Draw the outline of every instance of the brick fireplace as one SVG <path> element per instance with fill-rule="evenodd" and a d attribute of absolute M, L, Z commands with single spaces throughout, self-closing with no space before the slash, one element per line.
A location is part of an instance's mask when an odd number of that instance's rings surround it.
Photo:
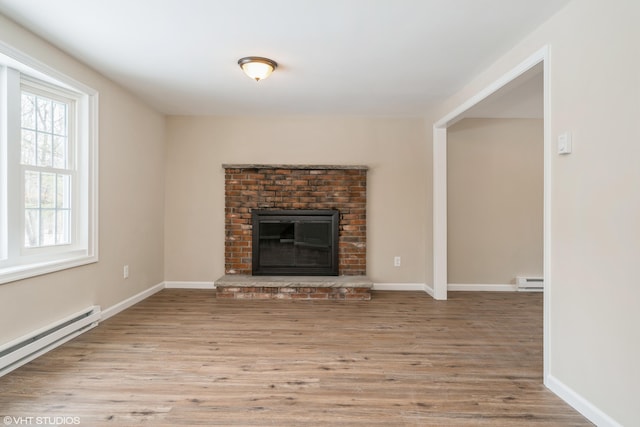
<path fill-rule="evenodd" d="M 225 267 L 225 276 L 215 281 L 217 298 L 248 299 L 300 299 L 370 300 L 372 284 L 366 277 L 366 198 L 367 166 L 288 165 L 263 165 L 255 164 L 241 165 L 225 164 Z M 292 277 L 252 276 L 252 212 L 270 210 L 315 210 L 338 211 L 338 276 L 304 276 Z"/>
<path fill-rule="evenodd" d="M 254 209 L 334 209 L 339 211 L 338 264 L 338 276 L 364 276 L 366 272 L 366 242 L 367 166 L 283 165 L 225 165 L 225 257 L 225 275 L 251 275 L 252 239 L 252 229 L 251 214 Z"/>
<path fill-rule="evenodd" d="M 252 275 L 252 211 L 258 209 L 289 210 L 293 209 L 308 210 L 337 210 L 339 214 L 338 259 L 338 276 L 364 276 L 366 272 L 366 190 L 367 166 L 285 165 L 234 165 L 225 164 L 225 257 L 225 275 Z"/>

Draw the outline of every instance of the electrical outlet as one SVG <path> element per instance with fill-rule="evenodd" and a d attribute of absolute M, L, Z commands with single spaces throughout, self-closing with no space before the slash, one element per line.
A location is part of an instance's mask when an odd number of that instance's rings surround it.
<path fill-rule="evenodd" d="M 124 265 L 123 270 L 123 278 L 126 279 L 129 277 L 129 267 L 128 265 Z"/>
<path fill-rule="evenodd" d="M 394 267 L 400 267 L 401 265 L 401 257 L 399 256 L 395 256 L 394 259 Z"/>

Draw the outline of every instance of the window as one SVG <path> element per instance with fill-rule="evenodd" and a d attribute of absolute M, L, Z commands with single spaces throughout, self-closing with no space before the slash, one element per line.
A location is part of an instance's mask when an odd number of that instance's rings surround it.
<path fill-rule="evenodd" d="M 62 75 L 0 44 L 0 284 L 97 261 L 97 120 L 97 92 Z"/>
<path fill-rule="evenodd" d="M 32 248 L 68 244 L 72 243 L 71 234 L 71 224 L 75 211 L 70 204 L 72 191 L 75 187 L 74 158 L 69 136 L 69 116 L 73 117 L 75 102 L 69 99 L 54 99 L 28 89 L 21 92 L 21 144 L 22 186 L 24 190 L 23 208 L 24 214 L 24 248 Z"/>

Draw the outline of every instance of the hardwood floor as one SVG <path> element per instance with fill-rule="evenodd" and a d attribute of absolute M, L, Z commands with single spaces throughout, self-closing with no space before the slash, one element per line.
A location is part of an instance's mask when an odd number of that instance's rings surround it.
<path fill-rule="evenodd" d="M 542 294 L 533 293 L 479 293 L 451 292 L 449 301 L 436 301 L 422 292 L 374 292 L 371 302 L 220 300 L 209 290 L 164 290 L 85 334 L 0 379 L 0 416 L 73 417 L 83 426 L 131 425 L 170 426 L 198 425 L 253 426 L 580 426 L 592 424 L 542 385 Z"/>

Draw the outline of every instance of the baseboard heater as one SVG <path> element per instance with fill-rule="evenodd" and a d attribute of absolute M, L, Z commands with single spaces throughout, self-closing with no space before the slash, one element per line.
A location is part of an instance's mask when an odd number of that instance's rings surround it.
<path fill-rule="evenodd" d="M 91 306 L 79 312 L 66 317 L 45 327 L 10 342 L 4 345 L 0 346 L 0 377 L 12 371 L 58 346 L 72 339 L 82 333 L 98 325 L 101 315 L 101 311 L 99 306 Z"/>
<path fill-rule="evenodd" d="M 517 291 L 527 291 L 540 292 L 544 290 L 544 282 L 543 278 L 539 277 L 529 277 L 520 276 L 516 277 Z"/>

